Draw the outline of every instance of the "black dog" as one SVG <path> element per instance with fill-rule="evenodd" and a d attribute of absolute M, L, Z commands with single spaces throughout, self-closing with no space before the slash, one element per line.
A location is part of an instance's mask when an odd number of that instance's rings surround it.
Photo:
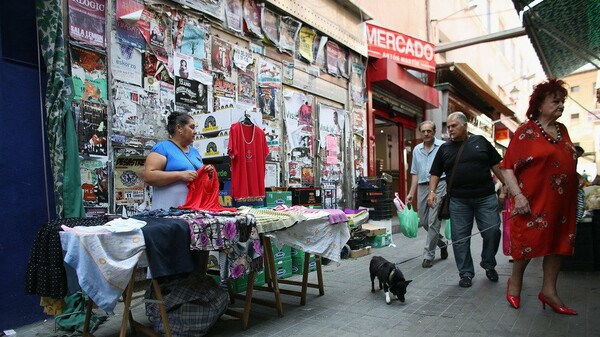
<path fill-rule="evenodd" d="M 377 277 L 379 281 L 379 288 L 384 290 L 386 297 L 386 303 L 391 304 L 390 292 L 398 298 L 401 302 L 405 302 L 406 289 L 408 285 L 413 280 L 405 280 L 405 279 L 401 271 L 392 263 L 380 256 L 374 256 L 371 260 L 369 269 L 372 286 L 372 292 L 375 292 L 374 283 L 375 278 Z"/>

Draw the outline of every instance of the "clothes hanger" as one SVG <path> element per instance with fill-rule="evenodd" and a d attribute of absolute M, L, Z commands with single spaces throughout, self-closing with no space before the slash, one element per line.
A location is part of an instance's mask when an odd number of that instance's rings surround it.
<path fill-rule="evenodd" d="M 247 113 L 245 113 L 244 116 L 244 118 L 241 123 L 245 125 L 250 126 L 254 125 L 254 124 Z"/>

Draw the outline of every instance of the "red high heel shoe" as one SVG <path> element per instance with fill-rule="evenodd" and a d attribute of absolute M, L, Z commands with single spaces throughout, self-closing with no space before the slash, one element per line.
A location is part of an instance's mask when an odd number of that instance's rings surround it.
<path fill-rule="evenodd" d="M 549 303 L 541 291 L 538 296 L 538 299 L 542 302 L 544 311 L 546 305 L 550 306 L 554 311 L 555 312 L 559 314 L 570 315 L 577 315 L 576 311 L 566 306 L 559 307 Z"/>
<path fill-rule="evenodd" d="M 520 297 L 518 296 L 513 296 L 509 295 L 510 279 L 510 277 L 507 282 L 507 285 L 506 298 L 510 305 L 515 309 L 519 309 L 520 305 Z"/>

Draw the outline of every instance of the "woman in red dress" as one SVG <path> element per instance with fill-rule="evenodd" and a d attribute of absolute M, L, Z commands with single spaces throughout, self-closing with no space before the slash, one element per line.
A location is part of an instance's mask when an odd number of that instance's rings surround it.
<path fill-rule="evenodd" d="M 506 183 L 512 195 L 515 215 L 510 225 L 511 241 L 511 255 L 514 260 L 511 277 L 508 281 L 506 299 L 515 309 L 519 308 L 523 277 L 526 267 L 532 258 L 543 257 L 543 282 L 541 291 L 538 296 L 544 307 L 548 305 L 556 312 L 562 314 L 577 315 L 576 311 L 565 306 L 557 292 L 556 285 L 563 255 L 572 255 L 574 250 L 577 178 L 576 173 L 576 153 L 565 126 L 556 120 L 562 115 L 567 94 L 563 80 L 550 79 L 537 85 L 530 98 L 527 116 L 529 120 L 518 128 L 512 138 L 501 166 Z"/>

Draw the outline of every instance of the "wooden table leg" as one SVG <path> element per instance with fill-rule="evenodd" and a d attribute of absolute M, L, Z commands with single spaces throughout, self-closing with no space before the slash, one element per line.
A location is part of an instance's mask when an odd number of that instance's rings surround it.
<path fill-rule="evenodd" d="M 124 304 L 123 316 L 122 319 L 120 332 L 119 337 L 126 337 L 127 332 L 127 328 L 129 320 L 131 314 L 130 309 L 133 291 L 135 280 L 135 273 L 133 273 L 127 286 L 123 294 Z"/>
<path fill-rule="evenodd" d="M 301 287 L 300 302 L 301 306 L 306 304 L 306 298 L 308 283 L 309 266 L 310 262 L 310 254 L 307 252 L 305 252 L 304 261 L 302 282 Z"/>
<path fill-rule="evenodd" d="M 93 306 L 93 302 L 91 298 L 88 298 L 88 302 L 86 308 L 86 312 L 84 324 L 83 337 L 94 337 L 94 335 L 89 332 L 90 327 L 90 323 Z"/>
<path fill-rule="evenodd" d="M 318 284 L 319 291 L 319 295 L 322 296 L 324 295 L 324 285 L 322 273 L 322 268 L 321 257 L 319 256 L 315 256 L 316 262 L 316 269 Z"/>
<path fill-rule="evenodd" d="M 269 286 L 272 290 L 274 294 L 275 300 L 275 306 L 279 317 L 283 317 L 283 307 L 281 301 L 280 292 L 275 266 L 273 252 L 270 238 L 263 235 L 260 235 L 263 243 L 264 257 L 264 262 L 266 269 L 266 277 L 269 283 Z"/>
<path fill-rule="evenodd" d="M 159 307 L 162 321 L 166 336 L 171 337 L 171 332 L 165 305 L 164 303 L 164 299 L 158 283 L 159 282 L 154 279 L 152 279 L 152 284 L 154 292 L 156 298 L 159 302 Z"/>

